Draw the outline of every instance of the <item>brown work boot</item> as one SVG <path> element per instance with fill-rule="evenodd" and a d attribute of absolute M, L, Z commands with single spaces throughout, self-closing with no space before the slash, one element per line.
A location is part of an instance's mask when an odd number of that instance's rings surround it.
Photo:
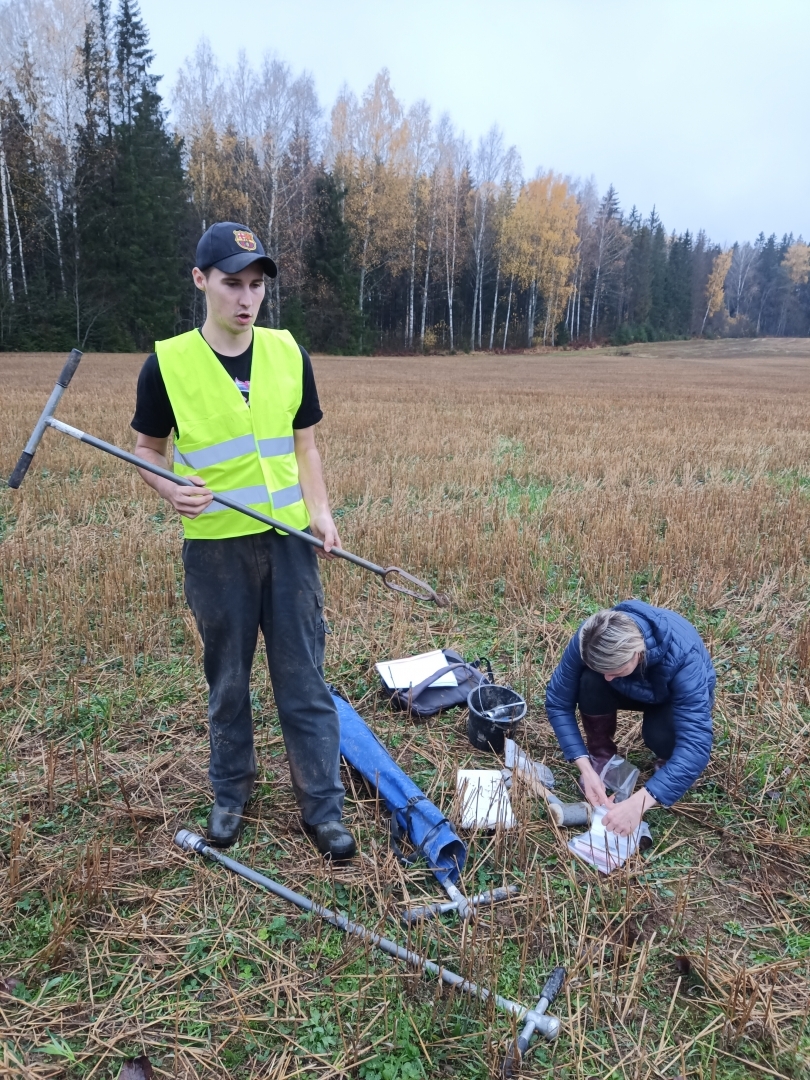
<path fill-rule="evenodd" d="M 610 759 L 618 752 L 614 739 L 617 727 L 617 711 L 596 715 L 580 712 L 584 732 L 586 745 L 591 762 L 598 775 Z"/>

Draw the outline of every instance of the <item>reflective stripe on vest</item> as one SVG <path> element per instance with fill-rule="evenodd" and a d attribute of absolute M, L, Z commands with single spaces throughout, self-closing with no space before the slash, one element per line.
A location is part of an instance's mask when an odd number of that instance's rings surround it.
<path fill-rule="evenodd" d="M 228 461 L 254 452 L 256 445 L 254 435 L 245 435 L 231 439 L 194 451 L 189 451 L 184 455 L 179 450 L 175 450 L 175 459 L 190 468 L 201 469 Z"/>
<path fill-rule="evenodd" d="M 294 453 L 294 436 L 283 437 L 264 439 L 258 440 L 259 454 L 264 458 L 279 456 L 290 453 Z"/>
<path fill-rule="evenodd" d="M 274 508 L 279 509 L 285 508 L 294 504 L 303 498 L 302 490 L 300 484 L 295 484 L 283 489 L 272 492 L 272 500 Z"/>
<path fill-rule="evenodd" d="M 266 487 L 258 485 L 251 487 L 221 491 L 217 493 L 243 505 L 250 506 L 268 502 L 271 498 L 274 509 L 278 510 L 292 505 L 302 499 L 302 490 L 299 483 L 275 492 L 270 496 Z M 229 508 L 213 501 L 202 513 L 211 513 L 228 510 Z"/>
<path fill-rule="evenodd" d="M 310 520 L 301 490 L 292 423 L 301 403 L 303 388 L 303 358 L 290 333 L 254 327 L 249 404 L 200 333 L 195 330 L 156 344 L 158 363 L 176 419 L 175 470 L 181 476 L 196 474 L 212 491 L 297 529 L 306 529 Z M 269 527 L 233 509 L 212 503 L 202 515 L 183 521 L 185 536 L 194 539 L 218 539 L 260 533 Z"/>
<path fill-rule="evenodd" d="M 256 441 L 253 435 L 245 435 L 183 454 L 179 451 L 175 451 L 175 459 L 190 468 L 201 469 L 216 464 L 220 464 L 255 451 Z M 258 440 L 259 454 L 264 458 L 281 456 L 287 454 L 294 453 L 294 436 Z"/>
<path fill-rule="evenodd" d="M 269 502 L 269 494 L 266 486 L 258 485 L 249 487 L 226 490 L 217 493 L 246 506 L 265 503 Z M 213 501 L 202 513 L 226 512 L 229 508 Z"/>

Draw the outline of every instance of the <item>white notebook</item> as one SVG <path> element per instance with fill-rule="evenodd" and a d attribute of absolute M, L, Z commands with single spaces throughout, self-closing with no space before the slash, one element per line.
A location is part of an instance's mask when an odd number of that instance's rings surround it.
<path fill-rule="evenodd" d="M 376 669 L 389 689 L 409 689 L 420 684 L 432 674 L 446 667 L 449 663 L 440 649 L 431 652 L 375 664 Z M 439 677 L 429 685 L 439 687 L 453 687 L 458 685 L 455 673 L 451 671 Z"/>

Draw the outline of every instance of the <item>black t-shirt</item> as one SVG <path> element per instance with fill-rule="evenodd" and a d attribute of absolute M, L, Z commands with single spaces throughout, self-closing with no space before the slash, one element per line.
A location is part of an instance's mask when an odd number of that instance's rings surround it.
<path fill-rule="evenodd" d="M 177 430 L 176 420 L 155 353 L 148 356 L 140 372 L 137 385 L 136 408 L 131 425 L 134 430 L 149 437 L 161 439 L 169 436 L 173 428 Z M 313 426 L 321 420 L 323 415 L 319 402 L 311 360 L 306 350 L 299 346 L 303 362 L 303 383 L 301 404 L 292 423 L 293 429 L 301 429 Z M 243 353 L 234 357 L 215 354 L 248 403 L 253 344 L 253 340 Z"/>

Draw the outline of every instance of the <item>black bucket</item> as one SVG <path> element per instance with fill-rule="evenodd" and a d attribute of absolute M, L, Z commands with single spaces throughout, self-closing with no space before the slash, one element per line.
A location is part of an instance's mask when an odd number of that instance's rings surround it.
<path fill-rule="evenodd" d="M 467 700 L 468 707 L 467 732 L 470 743 L 476 749 L 503 754 L 505 737 L 512 737 L 521 719 L 525 716 L 527 709 L 525 700 L 509 687 L 483 683 L 471 690 Z"/>

